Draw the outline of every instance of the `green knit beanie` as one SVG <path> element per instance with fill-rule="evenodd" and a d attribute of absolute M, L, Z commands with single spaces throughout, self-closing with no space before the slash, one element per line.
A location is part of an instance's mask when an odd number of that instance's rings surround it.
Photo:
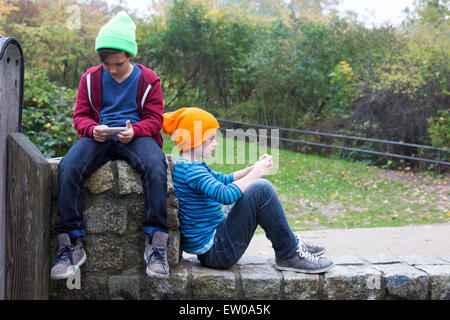
<path fill-rule="evenodd" d="M 135 40 L 136 25 L 128 15 L 126 12 L 122 11 L 115 16 L 106 24 L 101 28 L 96 39 L 95 46 L 96 51 L 103 48 L 108 48 L 122 50 L 132 55 L 133 57 L 136 56 L 138 49 Z"/>

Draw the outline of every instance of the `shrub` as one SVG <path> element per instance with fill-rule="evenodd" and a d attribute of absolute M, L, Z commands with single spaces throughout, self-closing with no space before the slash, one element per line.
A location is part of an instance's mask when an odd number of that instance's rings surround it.
<path fill-rule="evenodd" d="M 50 157 L 63 156 L 76 140 L 76 133 L 74 129 L 72 120 L 76 98 L 76 90 L 57 85 L 49 80 L 44 69 L 32 69 L 26 72 L 25 77 L 23 120 L 23 133 L 38 147 L 45 157 Z"/>
<path fill-rule="evenodd" d="M 450 114 L 449 110 L 437 110 L 438 116 L 428 119 L 428 127 L 427 129 L 430 136 L 431 142 L 433 146 L 437 147 L 450 149 Z"/>

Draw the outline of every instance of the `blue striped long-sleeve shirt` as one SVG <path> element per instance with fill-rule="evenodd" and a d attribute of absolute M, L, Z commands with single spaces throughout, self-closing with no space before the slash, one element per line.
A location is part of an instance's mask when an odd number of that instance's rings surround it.
<path fill-rule="evenodd" d="M 242 192 L 233 182 L 233 174 L 227 175 L 217 172 L 211 170 L 205 162 L 201 161 L 191 161 L 185 158 L 179 157 L 174 166 L 173 179 L 175 195 L 179 198 L 179 211 L 178 215 L 180 223 L 180 228 L 182 247 L 184 251 L 194 254 L 202 254 L 208 251 L 212 245 L 216 228 L 224 217 L 220 204 L 231 204 L 242 197 Z"/>

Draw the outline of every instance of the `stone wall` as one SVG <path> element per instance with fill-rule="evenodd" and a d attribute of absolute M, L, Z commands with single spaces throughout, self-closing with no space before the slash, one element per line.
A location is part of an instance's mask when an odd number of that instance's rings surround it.
<path fill-rule="evenodd" d="M 144 236 L 142 226 L 144 218 L 144 207 L 143 190 L 140 175 L 129 166 L 127 162 L 120 160 L 109 162 L 97 170 L 85 183 L 85 191 L 83 197 L 83 214 L 85 221 L 85 229 L 86 235 L 83 240 L 88 259 L 81 269 L 81 290 L 68 290 L 66 281 L 50 281 L 50 299 L 98 299 L 121 298 L 134 298 L 142 296 L 135 291 L 139 287 L 138 283 L 141 276 L 146 277 L 144 263 Z M 173 192 L 172 173 L 174 165 L 170 155 L 166 155 L 168 166 L 168 179 L 167 200 L 169 235 L 168 261 L 171 268 L 178 264 L 180 239 L 178 216 L 178 202 Z M 57 254 L 56 240 L 56 234 L 53 229 L 57 216 L 56 208 L 58 184 L 58 165 L 61 158 L 48 159 L 52 168 L 52 204 L 50 244 L 50 260 Z"/>
<path fill-rule="evenodd" d="M 192 257 L 181 262 L 175 273 L 182 271 L 185 276 L 181 288 L 185 288 L 185 296 L 191 299 L 276 300 L 370 300 L 397 299 L 426 300 L 450 300 L 450 257 L 417 256 L 413 255 L 400 257 L 382 256 L 357 257 L 351 256 L 338 256 L 330 257 L 335 263 L 335 267 L 328 272 L 321 274 L 308 274 L 285 271 L 280 271 L 275 268 L 273 259 L 260 256 L 255 257 L 243 256 L 238 263 L 227 270 L 215 270 L 202 267 L 196 258 Z"/>
<path fill-rule="evenodd" d="M 243 256 L 231 269 L 219 270 L 202 267 L 194 255 L 180 262 L 179 251 L 180 235 L 177 215 L 178 203 L 173 191 L 172 177 L 173 165 L 171 157 L 167 154 L 168 168 L 168 188 L 167 193 L 169 226 L 171 239 L 168 255 L 170 267 L 170 276 L 168 280 L 151 279 L 145 273 L 143 257 L 144 237 L 142 232 L 143 210 L 142 184 L 139 175 L 124 161 L 108 162 L 86 181 L 83 212 L 86 223 L 86 235 L 84 239 L 88 259 L 81 269 L 80 289 L 69 289 L 65 280 L 50 281 L 50 299 L 191 299 L 208 300 L 213 299 L 234 300 L 279 299 L 288 300 L 351 299 L 366 300 L 383 299 L 450 300 L 450 257 L 416 256 L 393 257 L 385 256 L 358 257 L 354 256 L 330 256 L 336 266 L 328 272 L 314 275 L 276 270 L 274 261 L 263 256 L 255 257 Z M 52 208 L 52 226 L 56 218 L 57 168 L 60 159 L 50 159 L 53 173 Z M 51 259 L 56 253 L 56 233 L 51 232 Z"/>

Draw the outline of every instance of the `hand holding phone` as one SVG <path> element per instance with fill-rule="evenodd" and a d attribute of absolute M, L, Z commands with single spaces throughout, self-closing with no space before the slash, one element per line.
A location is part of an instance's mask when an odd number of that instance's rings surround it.
<path fill-rule="evenodd" d="M 94 128 L 93 133 L 93 137 L 95 141 L 99 142 L 103 142 L 112 135 L 110 134 L 112 133 L 105 132 L 104 129 L 108 127 L 105 125 L 99 125 L 95 127 Z"/>
<path fill-rule="evenodd" d="M 128 128 L 126 127 L 106 127 L 101 130 L 104 132 L 111 133 L 115 133 L 126 130 Z"/>
<path fill-rule="evenodd" d="M 118 139 L 120 142 L 125 144 L 129 143 L 133 140 L 134 134 L 134 130 L 130 122 L 130 120 L 127 120 L 125 130 L 117 132 L 116 135 Z"/>

